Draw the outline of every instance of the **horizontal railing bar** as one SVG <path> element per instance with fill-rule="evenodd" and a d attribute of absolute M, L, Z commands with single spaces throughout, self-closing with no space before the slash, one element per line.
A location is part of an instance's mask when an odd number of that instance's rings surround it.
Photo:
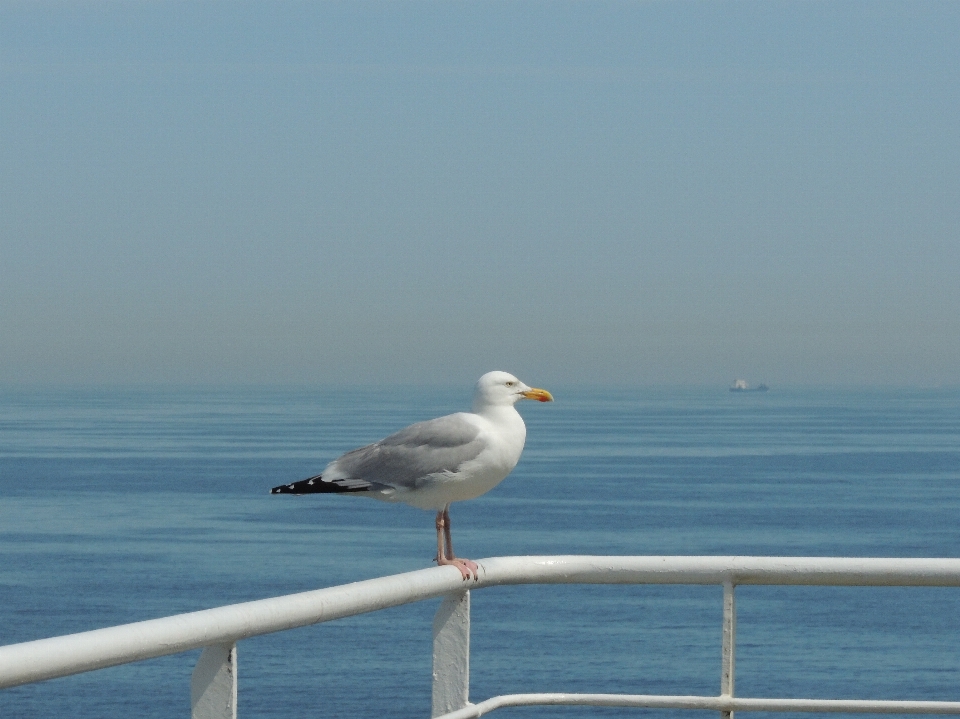
<path fill-rule="evenodd" d="M 178 653 L 213 645 L 234 643 L 243 638 L 286 630 L 364 613 L 440 596 L 463 587 L 462 575 L 454 567 L 435 567 L 417 571 L 284 596 L 225 606 L 162 618 L 0 647 L 0 689 Z"/>
<path fill-rule="evenodd" d="M 499 585 L 573 583 L 606 584 L 733 584 L 920 586 L 960 586 L 960 559 L 879 559 L 799 557 L 533 556 L 481 559 L 478 581 L 465 583 L 454 567 L 435 567 L 355 583 L 129 624 L 0 647 L 0 688 L 14 686 L 162 656 L 368 612 L 435 597 L 465 588 L 473 589 Z"/>
<path fill-rule="evenodd" d="M 536 694 L 530 693 L 497 696 L 435 718 L 440 719 L 471 719 L 503 707 L 559 705 L 683 709 L 698 709 L 716 711 L 834 712 L 855 713 L 960 714 L 960 702 L 936 701 L 844 700 L 796 699 L 777 699 L 692 696 L 547 693 Z"/>
<path fill-rule="evenodd" d="M 584 583 L 597 584 L 618 583 L 631 584 L 722 584 L 728 580 L 737 585 L 898 586 L 960 586 L 960 559 L 792 557 L 708 556 L 573 556 L 498 557 L 482 560 L 479 586 L 514 584 Z"/>

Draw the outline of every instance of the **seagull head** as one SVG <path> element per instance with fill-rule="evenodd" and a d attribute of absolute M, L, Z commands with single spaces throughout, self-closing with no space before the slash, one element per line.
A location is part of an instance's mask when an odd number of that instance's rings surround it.
<path fill-rule="evenodd" d="M 514 376 L 506 372 L 500 371 L 493 371 L 485 374 L 478 380 L 474 395 L 474 410 L 490 406 L 504 405 L 511 406 L 521 399 L 532 399 L 544 402 L 553 401 L 552 395 L 546 390 L 529 387 Z"/>

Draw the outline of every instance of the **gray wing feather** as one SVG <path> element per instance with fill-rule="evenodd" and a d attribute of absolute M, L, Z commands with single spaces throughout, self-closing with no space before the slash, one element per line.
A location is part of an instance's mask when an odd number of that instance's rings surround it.
<path fill-rule="evenodd" d="M 413 489 L 422 485 L 428 475 L 456 471 L 465 462 L 477 457 L 484 448 L 479 429 L 457 414 L 414 424 L 376 443 L 348 452 L 331 464 L 330 469 L 344 476 L 399 488 Z"/>

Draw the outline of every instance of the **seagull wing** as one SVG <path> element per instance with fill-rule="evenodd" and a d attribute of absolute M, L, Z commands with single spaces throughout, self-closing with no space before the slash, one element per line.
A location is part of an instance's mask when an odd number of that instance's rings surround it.
<path fill-rule="evenodd" d="M 414 424 L 375 443 L 348 452 L 329 464 L 321 475 L 273 488 L 272 492 L 294 494 L 344 492 L 376 492 L 390 495 L 392 490 L 415 490 L 427 484 L 432 475 L 453 474 L 466 462 L 476 458 L 487 447 L 479 427 L 470 421 L 464 413 L 458 413 Z"/>
<path fill-rule="evenodd" d="M 421 486 L 430 475 L 455 473 L 463 463 L 476 458 L 486 446 L 479 428 L 462 413 L 458 413 L 412 425 L 378 442 L 347 453 L 329 465 L 325 473 L 329 478 L 348 477 L 400 489 L 415 489 Z"/>

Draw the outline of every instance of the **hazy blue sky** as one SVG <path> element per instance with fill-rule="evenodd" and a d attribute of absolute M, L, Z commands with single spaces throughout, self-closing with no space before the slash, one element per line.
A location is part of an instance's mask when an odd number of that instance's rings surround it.
<path fill-rule="evenodd" d="M 64 2 L 0 2 L 0 382 L 471 382 L 486 369 L 510 369 L 531 383 L 727 383 L 736 377 L 771 383 L 960 384 L 960 2 L 195 2 Z"/>

